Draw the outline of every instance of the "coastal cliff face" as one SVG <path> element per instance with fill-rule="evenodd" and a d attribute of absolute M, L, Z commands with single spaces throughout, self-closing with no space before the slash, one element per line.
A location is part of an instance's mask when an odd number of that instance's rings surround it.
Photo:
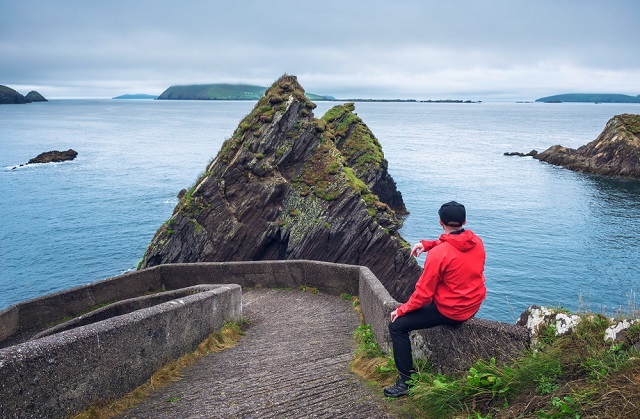
<path fill-rule="evenodd" d="M 628 114 L 621 114 L 610 119 L 601 134 L 594 140 L 576 150 L 558 145 L 553 146 L 546 150 L 534 156 L 534 158 L 575 171 L 605 175 L 627 177 L 640 179 L 640 115 Z"/>
<path fill-rule="evenodd" d="M 171 217 L 156 233 L 141 263 L 141 268 L 167 263 L 213 261 L 230 261 L 304 259 L 368 266 L 395 298 L 404 301 L 411 292 L 421 270 L 410 254 L 410 246 L 397 232 L 402 223 L 398 215 L 407 213 L 402 198 L 387 170 L 387 164 L 380 145 L 366 125 L 353 112 L 354 104 L 336 106 L 320 119 L 315 119 L 311 110 L 316 106 L 305 97 L 305 93 L 295 77 L 285 75 L 272 85 L 250 114 L 246 116 L 202 175 L 188 191 L 184 191 Z"/>

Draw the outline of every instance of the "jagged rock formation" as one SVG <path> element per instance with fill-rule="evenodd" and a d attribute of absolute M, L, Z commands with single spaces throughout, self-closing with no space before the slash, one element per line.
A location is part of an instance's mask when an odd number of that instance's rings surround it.
<path fill-rule="evenodd" d="M 31 91 L 24 97 L 30 102 L 47 102 L 48 100 L 42 96 L 39 92 L 35 91 Z"/>
<path fill-rule="evenodd" d="M 599 136 L 594 140 L 576 150 L 558 145 L 553 146 L 546 150 L 534 156 L 534 158 L 575 171 L 605 175 L 640 178 L 640 115 L 628 114 L 623 114 L 612 117 L 607 123 L 605 128 Z"/>
<path fill-rule="evenodd" d="M 0 104 L 19 104 L 30 103 L 23 95 L 16 91 L 4 85 L 0 85 Z"/>
<path fill-rule="evenodd" d="M 71 149 L 65 151 L 60 151 L 56 150 L 45 152 L 40 154 L 34 158 L 30 159 L 27 164 L 45 163 L 60 162 L 72 160 L 76 158 L 78 154 L 75 150 Z"/>
<path fill-rule="evenodd" d="M 334 107 L 321 119 L 315 119 L 312 113 L 314 107 L 295 77 L 284 75 L 269 88 L 250 114 L 245 117 L 203 174 L 189 190 L 183 194 L 170 219 L 157 231 L 139 267 L 178 262 L 304 259 L 368 266 L 395 298 L 404 301 L 412 290 L 421 270 L 410 254 L 410 247 L 397 232 L 402 223 L 397 213 L 406 213 L 402 199 L 387 171 L 387 164 L 380 145 L 366 125 L 353 112 L 353 103 Z"/>

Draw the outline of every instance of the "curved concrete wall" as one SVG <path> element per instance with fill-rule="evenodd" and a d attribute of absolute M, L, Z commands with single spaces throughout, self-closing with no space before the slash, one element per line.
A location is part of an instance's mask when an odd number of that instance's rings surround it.
<path fill-rule="evenodd" d="M 93 401 L 107 400 L 121 396 L 141 385 L 161 366 L 191 350 L 209 334 L 221 328 L 226 322 L 241 322 L 241 288 L 237 285 L 206 286 L 200 292 L 129 313 L 33 340 L 0 350 L 0 417 L 44 417 L 51 418 L 71 416 L 89 406 Z"/>
<path fill-rule="evenodd" d="M 210 333 L 229 321 L 241 322 L 241 287 L 297 288 L 301 286 L 313 287 L 325 293 L 359 295 L 364 321 L 369 324 L 381 349 L 388 353 L 391 347 L 388 331 L 389 313 L 399 305 L 368 268 L 314 261 L 265 261 L 180 264 L 168 264 L 126 274 L 21 303 L 0 312 L 0 354 L 0 417 L 64 417 L 84 409 L 95 400 L 108 400 L 125 394 L 144 382 L 162 365 L 192 349 Z M 458 328 L 439 327 L 414 332 L 414 346 L 417 354 L 428 358 L 437 370 L 446 374 L 465 370 L 479 358 L 496 357 L 498 362 L 510 360 L 528 346 L 528 334 L 525 328 L 509 324 L 473 319 Z M 50 323 L 62 317 L 79 317 L 56 327 Z M 111 305 L 83 315 L 93 307 L 102 304 Z M 145 295 L 155 292 L 171 295 L 150 297 Z M 110 312 L 115 316 L 104 319 L 100 316 Z M 30 339 L 39 333 L 42 338 Z M 183 290 L 195 286 L 196 290 Z"/>

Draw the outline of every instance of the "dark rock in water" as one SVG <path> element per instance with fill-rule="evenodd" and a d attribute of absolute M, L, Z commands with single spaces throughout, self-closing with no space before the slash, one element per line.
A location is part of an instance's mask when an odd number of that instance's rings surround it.
<path fill-rule="evenodd" d="M 538 154 L 537 150 L 534 149 L 529 152 L 525 154 L 526 153 L 516 152 L 505 152 L 504 155 L 507 156 L 512 156 L 527 157 L 531 156 L 532 157 L 537 155 Z"/>
<path fill-rule="evenodd" d="M 29 100 L 25 98 L 22 94 L 4 85 L 0 85 L 0 104 L 22 104 L 29 103 Z"/>
<path fill-rule="evenodd" d="M 72 160 L 76 158 L 78 154 L 75 150 L 71 149 L 65 151 L 59 151 L 55 150 L 46 152 L 40 154 L 34 158 L 30 159 L 27 164 L 44 163 L 60 162 Z"/>
<path fill-rule="evenodd" d="M 33 102 L 47 102 L 48 100 L 41 95 L 41 94 L 36 91 L 30 91 L 25 97 L 28 101 Z"/>
<path fill-rule="evenodd" d="M 366 125 L 353 112 L 353 103 L 334 107 L 321 119 L 315 119 L 311 111 L 316 107 L 307 97 L 295 77 L 285 75 L 275 82 L 258 102 L 252 112 L 244 118 L 202 175 L 182 197 L 170 219 L 158 230 L 140 264 L 141 268 L 167 263 L 213 261 L 304 259 L 368 266 L 397 300 L 405 301 L 422 270 L 410 255 L 410 245 L 396 232 L 403 222 L 399 215 L 407 213 L 401 195 L 387 171 L 387 164 L 380 145 Z"/>
<path fill-rule="evenodd" d="M 640 179 L 640 115 L 630 114 L 621 114 L 610 119 L 601 134 L 594 140 L 576 150 L 558 145 L 553 146 L 538 154 L 534 158 L 575 171 L 605 175 L 626 177 Z"/>

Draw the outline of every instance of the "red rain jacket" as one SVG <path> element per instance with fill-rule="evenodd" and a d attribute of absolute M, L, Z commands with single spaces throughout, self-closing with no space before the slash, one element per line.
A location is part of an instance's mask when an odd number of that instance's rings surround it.
<path fill-rule="evenodd" d="M 482 240 L 470 230 L 465 230 L 458 234 L 442 234 L 438 240 L 427 241 L 421 240 L 424 248 L 428 253 L 424 266 L 424 271 L 415 286 L 415 290 L 407 302 L 398 307 L 396 315 L 400 316 L 424 306 L 434 301 L 439 312 L 443 315 L 454 320 L 467 320 L 477 312 L 486 296 L 484 269 L 486 255 Z"/>

